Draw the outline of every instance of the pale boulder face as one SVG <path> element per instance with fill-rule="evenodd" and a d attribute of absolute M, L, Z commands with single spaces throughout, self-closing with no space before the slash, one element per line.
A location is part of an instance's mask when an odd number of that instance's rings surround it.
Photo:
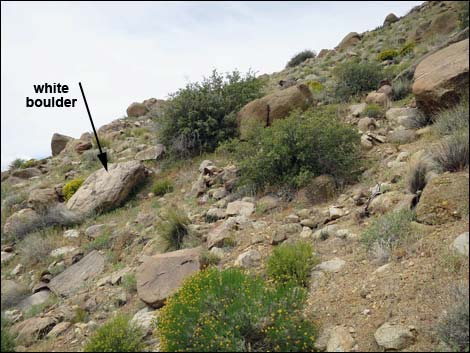
<path fill-rule="evenodd" d="M 361 37 L 358 33 L 354 32 L 351 32 L 345 37 L 343 39 L 338 45 L 335 49 L 339 51 L 349 48 L 355 45 L 360 42 L 361 38 Z"/>
<path fill-rule="evenodd" d="M 440 109 L 451 106 L 457 102 L 466 94 L 468 94 L 469 84 L 469 41 L 467 39 L 462 41 L 458 42 L 438 51 L 422 60 L 417 67 L 414 74 L 414 82 L 412 90 L 416 98 L 417 106 L 425 112 L 430 114 Z"/>
<path fill-rule="evenodd" d="M 128 107 L 126 112 L 127 112 L 128 117 L 138 117 L 147 114 L 149 110 L 146 105 L 142 103 L 134 102 Z"/>
<path fill-rule="evenodd" d="M 387 26 L 391 25 L 391 24 L 396 22 L 400 20 L 399 19 L 395 14 L 391 13 L 388 15 L 387 15 L 384 21 L 383 25 L 384 27 Z"/>
<path fill-rule="evenodd" d="M 73 140 L 73 138 L 68 136 L 56 133 L 52 136 L 51 142 L 51 146 L 52 156 L 57 156 L 66 146 L 69 141 Z"/>
<path fill-rule="evenodd" d="M 166 150 L 165 146 L 161 144 L 157 144 L 137 153 L 135 157 L 135 159 L 141 161 L 152 160 L 156 160 L 162 157 L 164 154 Z"/>
<path fill-rule="evenodd" d="M 151 307 L 158 308 L 164 305 L 165 300 L 179 289 L 185 279 L 194 274 L 200 270 L 200 256 L 202 248 L 197 246 L 197 248 L 185 249 L 144 258 L 142 265 L 137 269 L 137 292 L 140 299 Z"/>
<path fill-rule="evenodd" d="M 146 173 L 144 165 L 138 161 L 129 161 L 129 162 L 110 164 L 107 171 L 102 168 L 90 175 L 76 192 L 69 200 L 66 205 L 69 210 L 75 211 L 85 215 L 97 211 L 103 211 L 112 209 L 118 207 L 123 203 L 134 187 L 135 187 L 144 180 Z"/>
<path fill-rule="evenodd" d="M 388 323 L 385 323 L 375 332 L 374 337 L 378 345 L 385 349 L 390 350 L 400 350 L 405 348 L 409 346 L 414 343 L 415 339 L 415 332 L 411 329 L 402 325 Z"/>
<path fill-rule="evenodd" d="M 12 214 L 6 221 L 4 227 L 4 233 L 8 235 L 21 235 L 30 230 L 40 227 L 41 223 L 41 218 L 37 212 L 30 208 L 26 208 Z"/>
<path fill-rule="evenodd" d="M 283 119 L 288 116 L 291 111 L 295 109 L 305 110 L 312 104 L 312 95 L 308 87 L 302 83 L 271 94 L 253 101 L 243 107 L 238 114 L 237 119 L 242 138 L 246 137 L 253 125 L 254 124 L 259 124 L 264 127 L 270 126 L 274 120 Z"/>

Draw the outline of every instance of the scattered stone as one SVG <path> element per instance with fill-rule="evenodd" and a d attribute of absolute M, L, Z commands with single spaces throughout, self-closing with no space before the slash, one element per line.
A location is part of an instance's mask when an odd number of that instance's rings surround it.
<path fill-rule="evenodd" d="M 285 219 L 285 223 L 298 223 L 300 222 L 300 218 L 299 216 L 294 214 L 292 214 L 288 215 Z"/>
<path fill-rule="evenodd" d="M 136 326 L 140 327 L 144 334 L 144 337 L 152 334 L 155 327 L 156 322 L 158 315 L 158 311 L 153 310 L 149 307 L 145 307 L 136 313 L 131 320 L 131 323 L 135 324 Z"/>
<path fill-rule="evenodd" d="M 50 339 L 53 339 L 58 337 L 65 333 L 71 326 L 73 324 L 70 322 L 62 322 L 60 323 L 59 323 L 48 333 L 46 337 Z"/>
<path fill-rule="evenodd" d="M 331 260 L 327 261 L 321 263 L 315 267 L 315 270 L 327 272 L 332 272 L 334 273 L 339 272 L 346 262 L 343 260 L 339 258 L 336 257 Z"/>
<path fill-rule="evenodd" d="M 316 228 L 318 226 L 319 222 L 316 220 L 312 218 L 307 218 L 309 219 L 304 219 L 299 223 L 304 227 L 308 227 L 312 229 Z"/>
<path fill-rule="evenodd" d="M 328 209 L 330 219 L 333 220 L 343 217 L 346 214 L 342 207 L 332 206 Z"/>
<path fill-rule="evenodd" d="M 98 225 L 93 225 L 89 227 L 85 230 L 85 235 L 89 238 L 94 238 L 102 234 L 104 230 L 105 230 L 107 226 L 104 224 L 96 224 Z"/>
<path fill-rule="evenodd" d="M 208 210 L 206 214 L 206 221 L 213 222 L 218 220 L 223 219 L 226 217 L 226 212 L 223 210 L 219 208 L 212 208 Z"/>
<path fill-rule="evenodd" d="M 61 257 L 67 254 L 74 252 L 77 248 L 73 246 L 65 246 L 58 248 L 51 251 L 50 254 L 51 257 Z"/>
<path fill-rule="evenodd" d="M 403 129 L 405 130 L 396 130 L 390 133 L 389 132 L 388 138 L 391 143 L 401 144 L 405 144 L 410 143 L 416 140 L 417 138 L 416 132 L 413 130 L 407 129 L 409 130 Z"/>
<path fill-rule="evenodd" d="M 390 100 L 387 94 L 374 91 L 369 93 L 366 98 L 366 103 L 369 104 L 375 104 L 379 105 L 383 107 L 388 107 Z"/>
<path fill-rule="evenodd" d="M 253 213 L 255 209 L 255 205 L 254 204 L 250 202 L 238 201 L 233 201 L 235 202 L 231 202 L 227 205 L 226 214 L 228 216 L 232 216 L 243 215 L 248 217 Z"/>
<path fill-rule="evenodd" d="M 452 246 L 453 250 L 457 253 L 461 255 L 469 257 L 469 232 L 465 232 L 461 234 L 453 241 Z"/>
<path fill-rule="evenodd" d="M 365 132 L 370 130 L 374 130 L 377 128 L 377 124 L 375 119 L 374 118 L 364 117 L 365 118 L 361 118 L 358 123 L 358 127 L 360 131 Z"/>
<path fill-rule="evenodd" d="M 207 243 L 208 249 L 210 249 L 214 247 L 222 247 L 226 246 L 226 243 L 230 243 L 233 239 L 231 235 L 230 228 L 226 223 L 221 223 L 211 230 L 207 235 Z"/>
<path fill-rule="evenodd" d="M 34 317 L 16 324 L 11 327 L 11 332 L 17 336 L 17 341 L 26 346 L 32 345 L 35 341 L 40 340 L 46 336 L 52 329 L 56 325 L 57 321 L 54 317 Z"/>
<path fill-rule="evenodd" d="M 353 117 L 357 117 L 361 116 L 367 106 L 367 104 L 365 103 L 360 103 L 358 104 L 350 105 L 349 108 L 349 110 L 351 114 Z"/>
<path fill-rule="evenodd" d="M 253 267 L 257 265 L 261 259 L 261 254 L 256 250 L 249 250 L 239 255 L 235 262 L 235 266 L 245 268 L 249 268 Z"/>
<path fill-rule="evenodd" d="M 351 352 L 354 346 L 355 342 L 353 338 L 346 328 L 342 326 L 337 326 L 331 329 L 326 349 L 327 352 Z"/>
<path fill-rule="evenodd" d="M 185 249 L 153 256 L 145 256 L 142 264 L 136 272 L 137 284 L 137 292 L 140 299 L 151 307 L 158 308 L 164 305 L 165 300 L 176 291 L 177 291 L 185 279 L 201 269 L 199 259 L 201 251 L 201 247 L 197 248 Z"/>
<path fill-rule="evenodd" d="M 65 239 L 66 238 L 78 238 L 80 236 L 80 232 L 78 230 L 74 229 L 68 229 L 70 230 L 66 230 L 63 235 Z"/>
<path fill-rule="evenodd" d="M 268 195 L 263 197 L 257 202 L 258 209 L 260 209 L 264 211 L 268 211 L 276 208 L 279 207 L 280 201 L 278 197 L 272 195 Z"/>
<path fill-rule="evenodd" d="M 304 226 L 299 236 L 302 238 L 308 238 L 312 237 L 313 233 L 312 229 L 308 227 Z"/>
<path fill-rule="evenodd" d="M 415 339 L 415 335 L 413 331 L 409 328 L 402 325 L 397 324 L 393 324 L 386 322 L 375 332 L 374 336 L 376 341 L 378 345 L 385 349 L 401 350 L 409 346 L 414 343 Z"/>

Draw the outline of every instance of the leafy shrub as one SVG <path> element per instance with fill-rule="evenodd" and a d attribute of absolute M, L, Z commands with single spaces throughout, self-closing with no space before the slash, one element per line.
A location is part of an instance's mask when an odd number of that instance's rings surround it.
<path fill-rule="evenodd" d="M 411 233 L 411 222 L 414 218 L 414 212 L 407 210 L 401 210 L 396 212 L 390 212 L 374 220 L 370 226 L 362 233 L 362 243 L 370 250 L 374 250 L 377 246 L 384 251 L 389 253 L 404 241 Z"/>
<path fill-rule="evenodd" d="M 446 314 L 440 320 L 437 327 L 437 331 L 440 338 L 452 351 L 459 352 L 469 352 L 469 291 L 468 286 L 461 285 L 454 289 L 452 295 L 452 304 Z"/>
<path fill-rule="evenodd" d="M 463 132 L 469 130 L 469 100 L 465 100 L 457 105 L 451 108 L 441 111 L 433 117 L 434 122 L 433 129 L 438 136 L 442 136 L 451 135 L 457 132 Z"/>
<path fill-rule="evenodd" d="M 381 62 L 387 60 L 392 60 L 399 55 L 398 50 L 388 49 L 381 52 L 377 55 L 377 60 Z"/>
<path fill-rule="evenodd" d="M 162 217 L 162 221 L 158 224 L 157 229 L 164 246 L 165 251 L 178 250 L 182 248 L 184 238 L 188 233 L 188 226 L 190 223 L 188 216 L 181 210 L 176 207 L 171 207 Z"/>
<path fill-rule="evenodd" d="M 460 29 L 464 29 L 468 27 L 469 25 L 469 1 L 462 1 L 462 8 L 459 14 L 459 25 Z"/>
<path fill-rule="evenodd" d="M 136 292 L 137 290 L 137 285 L 136 278 L 135 274 L 131 273 L 127 273 L 129 274 L 126 274 L 122 277 L 121 282 L 122 286 L 126 289 L 127 292 L 132 293 Z"/>
<path fill-rule="evenodd" d="M 468 132 L 460 132 L 444 138 L 435 146 L 433 152 L 432 152 L 434 160 L 441 169 L 445 171 L 455 172 L 463 170 L 469 166 L 469 136 Z"/>
<path fill-rule="evenodd" d="M 361 115 L 366 116 L 372 118 L 379 118 L 384 116 L 384 112 L 382 107 L 376 104 L 368 104 Z"/>
<path fill-rule="evenodd" d="M 303 113 L 294 112 L 286 119 L 274 121 L 270 128 L 263 129 L 249 142 L 235 144 L 231 147 L 235 150 L 234 157 L 240 159 L 241 175 L 241 185 L 257 189 L 262 189 L 268 186 L 290 185 L 298 187 L 306 172 L 312 175 L 329 174 L 340 179 L 349 180 L 353 178 L 359 159 L 359 136 L 353 128 L 340 122 L 335 116 L 334 112 L 325 109 L 316 111 L 310 110 Z"/>
<path fill-rule="evenodd" d="M 403 78 L 399 78 L 401 79 L 398 79 L 392 83 L 393 93 L 393 99 L 396 100 L 400 100 L 408 96 L 411 92 L 412 83 L 409 79 Z"/>
<path fill-rule="evenodd" d="M 63 190 L 64 197 L 66 201 L 70 199 L 73 195 L 79 188 L 82 184 L 83 184 L 84 180 L 83 178 L 78 178 L 68 182 L 64 185 Z"/>
<path fill-rule="evenodd" d="M 277 282 L 286 283 L 292 281 L 297 285 L 307 287 L 311 270 L 316 261 L 313 254 L 313 249 L 311 244 L 304 242 L 297 242 L 290 244 L 282 244 L 274 248 L 272 255 L 269 257 L 267 265 L 267 273 L 270 278 Z"/>
<path fill-rule="evenodd" d="M 321 82 L 317 81 L 309 81 L 307 84 L 307 85 L 312 92 L 317 93 L 323 91 L 325 87 L 324 86 Z"/>
<path fill-rule="evenodd" d="M 192 155 L 206 151 L 211 152 L 223 141 L 236 136 L 237 134 L 236 114 L 244 105 L 260 96 L 262 84 L 250 71 L 244 77 L 237 71 L 223 76 L 214 71 L 212 75 L 199 83 L 189 83 L 186 87 L 171 95 L 171 99 L 165 106 L 163 115 L 161 119 L 160 139 L 162 143 L 169 147 L 169 152 L 181 156 Z"/>
<path fill-rule="evenodd" d="M 157 196 L 162 196 L 166 194 L 166 193 L 170 193 L 173 192 L 174 188 L 173 183 L 168 179 L 160 179 L 162 180 L 157 180 L 153 183 L 152 188 L 152 192 Z"/>
<path fill-rule="evenodd" d="M 143 351 L 144 347 L 142 340 L 143 335 L 140 328 L 130 322 L 129 317 L 122 315 L 118 315 L 99 328 L 97 330 L 86 345 L 84 351 L 87 352 L 138 352 Z"/>
<path fill-rule="evenodd" d="M 12 170 L 22 168 L 22 167 L 25 162 L 25 160 L 20 158 L 18 158 L 14 160 L 9 164 L 9 169 Z"/>
<path fill-rule="evenodd" d="M 7 321 L 4 318 L 2 312 L 1 321 L 1 352 L 14 352 L 15 350 L 15 342 L 13 337 L 10 333 L 8 327 Z"/>
<path fill-rule="evenodd" d="M 219 263 L 221 259 L 216 255 L 205 249 L 201 254 L 199 259 L 201 264 L 201 267 L 204 268 L 214 265 L 220 264 Z"/>
<path fill-rule="evenodd" d="M 379 83 L 383 78 L 383 72 L 381 65 L 375 62 L 366 62 L 348 61 L 337 66 L 333 71 L 335 77 L 336 83 L 335 91 L 337 98 L 343 101 L 347 100 L 353 96 L 376 89 Z"/>
<path fill-rule="evenodd" d="M 415 46 L 416 48 L 416 43 L 414 42 L 409 42 L 404 45 L 404 46 L 400 48 L 399 53 L 400 56 L 405 56 L 411 53 L 413 53 Z"/>
<path fill-rule="evenodd" d="M 297 66 L 303 62 L 310 58 L 314 58 L 316 56 L 315 52 L 314 52 L 310 50 L 303 50 L 292 57 L 289 61 L 286 66 L 286 68 L 289 68 Z"/>
<path fill-rule="evenodd" d="M 160 337 L 162 351 L 309 351 L 313 351 L 316 331 L 312 323 L 303 318 L 302 311 L 306 298 L 306 291 L 302 288 L 290 286 L 269 287 L 259 278 L 248 276 L 236 269 L 228 269 L 220 272 L 213 267 L 199 273 L 187 280 L 179 291 L 169 299 L 161 310 L 157 326 Z"/>

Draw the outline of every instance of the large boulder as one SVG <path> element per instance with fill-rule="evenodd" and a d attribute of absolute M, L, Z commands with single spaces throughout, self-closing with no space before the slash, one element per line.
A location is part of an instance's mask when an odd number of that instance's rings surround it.
<path fill-rule="evenodd" d="M 397 22 L 399 19 L 395 14 L 391 13 L 388 15 L 387 15 L 384 21 L 383 25 L 384 27 L 387 26 L 391 25 L 393 23 Z"/>
<path fill-rule="evenodd" d="M 201 247 L 185 249 L 167 253 L 144 257 L 143 264 L 137 269 L 137 290 L 139 298 L 147 304 L 155 308 L 163 306 L 166 299 L 179 289 L 185 279 L 200 270 L 200 261 Z"/>
<path fill-rule="evenodd" d="M 10 307 L 21 301 L 29 291 L 23 284 L 16 282 L 12 280 L 5 280 L 1 279 L 1 305 L 2 309 Z"/>
<path fill-rule="evenodd" d="M 469 41 L 467 39 L 451 45 L 432 54 L 419 63 L 414 74 L 414 81 L 412 91 L 416 98 L 417 106 L 425 112 L 430 114 L 444 108 L 451 106 L 459 101 L 461 97 L 468 95 L 469 83 Z"/>
<path fill-rule="evenodd" d="M 14 213 L 6 219 L 3 232 L 7 235 L 13 235 L 20 236 L 25 234 L 41 226 L 42 222 L 40 215 L 34 210 L 29 208 L 25 208 Z"/>
<path fill-rule="evenodd" d="M 387 322 L 380 326 L 377 330 L 374 335 L 375 340 L 379 346 L 387 350 L 401 350 L 409 346 L 414 343 L 415 339 L 415 331 L 409 328 L 402 325 L 396 324 L 392 324 Z"/>
<path fill-rule="evenodd" d="M 43 304 L 48 301 L 52 293 L 48 290 L 42 290 L 24 299 L 18 304 L 18 308 L 23 312 L 25 313 L 27 312 L 34 306 Z"/>
<path fill-rule="evenodd" d="M 16 337 L 17 342 L 23 345 L 28 346 L 34 343 L 35 341 L 40 340 L 46 336 L 52 329 L 57 323 L 57 319 L 52 317 L 34 317 L 13 325 L 11 331 Z"/>
<path fill-rule="evenodd" d="M 73 140 L 73 138 L 68 136 L 56 133 L 53 134 L 51 141 L 51 146 L 52 156 L 57 156 L 66 146 L 69 141 Z"/>
<path fill-rule="evenodd" d="M 15 177 L 22 179 L 29 179 L 29 178 L 42 175 L 42 173 L 39 168 L 31 167 L 30 168 L 18 169 L 12 172 L 11 174 L 14 178 Z"/>
<path fill-rule="evenodd" d="M 468 214 L 469 186 L 469 175 L 465 172 L 448 173 L 435 177 L 428 183 L 424 189 L 416 209 L 417 220 L 422 223 L 433 225 L 437 225 L 459 220 Z"/>
<path fill-rule="evenodd" d="M 69 297 L 75 293 L 89 280 L 97 277 L 104 270 L 104 257 L 97 251 L 93 251 L 65 270 L 51 280 L 47 287 L 58 296 L 65 297 Z"/>
<path fill-rule="evenodd" d="M 90 175 L 76 192 L 69 200 L 66 205 L 69 210 L 76 211 L 84 215 L 89 214 L 95 211 L 102 211 L 112 209 L 121 205 L 125 200 L 131 191 L 145 178 L 146 174 L 144 165 L 138 161 L 130 161 L 121 163 L 110 164 L 107 171 L 102 168 Z"/>
<path fill-rule="evenodd" d="M 238 114 L 237 118 L 242 138 L 247 136 L 254 123 L 258 123 L 265 127 L 270 126 L 274 120 L 286 118 L 292 110 L 297 109 L 306 110 L 310 105 L 312 101 L 312 95 L 308 87 L 303 84 L 299 84 L 255 100 L 249 103 L 242 108 Z"/>
<path fill-rule="evenodd" d="M 54 188 L 46 188 L 42 189 L 34 189 L 29 195 L 27 202 L 27 206 L 39 212 L 41 212 L 45 210 L 59 201 L 59 198 Z"/>
<path fill-rule="evenodd" d="M 355 45 L 360 42 L 361 38 L 359 34 L 355 32 L 351 32 L 343 38 L 343 39 L 338 45 L 335 49 L 338 51 L 342 51 L 343 50 L 351 47 Z"/>
<path fill-rule="evenodd" d="M 147 114 L 149 110 L 147 106 L 143 103 L 134 102 L 126 110 L 128 117 L 138 117 Z"/>

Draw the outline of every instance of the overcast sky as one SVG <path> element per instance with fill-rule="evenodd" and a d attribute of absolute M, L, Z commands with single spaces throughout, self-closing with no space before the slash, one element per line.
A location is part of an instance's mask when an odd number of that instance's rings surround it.
<path fill-rule="evenodd" d="M 174 2 L 73 2 L 1 2 L 1 169 L 5 169 L 14 158 L 42 158 L 50 155 L 50 139 L 54 131 L 78 138 L 83 132 L 92 130 L 77 85 L 81 80 L 97 128 L 117 118 L 123 117 L 129 104 L 152 97 L 163 99 L 189 81 L 197 81 L 206 76 L 215 68 L 222 72 L 238 69 L 244 72 L 251 68 L 260 74 L 280 71 L 293 54 L 304 49 L 319 50 L 336 46 L 345 35 L 352 31 L 361 32 L 372 29 L 382 24 L 385 16 L 391 12 L 401 17 L 420 2 L 379 1 L 359 2 Z M 69 98 L 77 98 L 79 104 L 74 108 L 25 108 L 26 97 L 47 98 L 51 95 L 35 95 L 32 85 L 46 82 L 67 84 L 70 88 Z"/>

